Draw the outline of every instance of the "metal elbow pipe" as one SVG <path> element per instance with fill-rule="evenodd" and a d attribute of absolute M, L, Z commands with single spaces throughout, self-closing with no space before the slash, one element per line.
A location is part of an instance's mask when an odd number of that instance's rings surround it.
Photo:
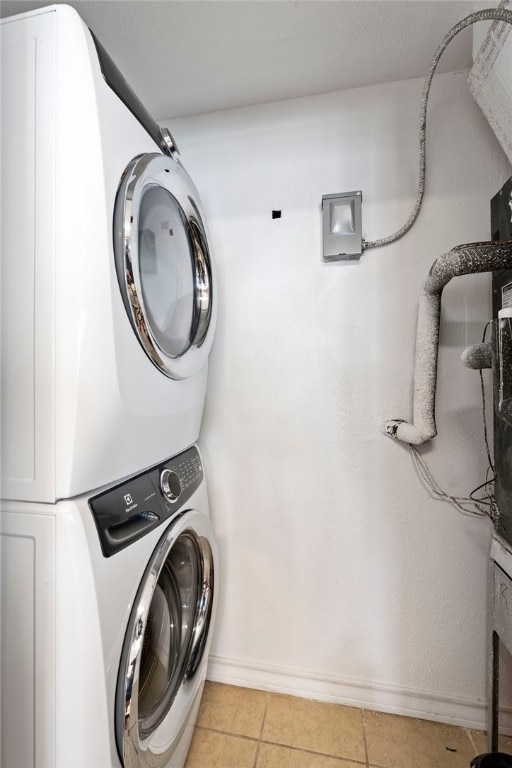
<path fill-rule="evenodd" d="M 446 284 L 454 277 L 462 275 L 479 273 L 495 270 L 512 268 L 512 241 L 475 243 L 457 246 L 449 252 L 441 256 L 433 263 L 419 299 L 414 380 L 413 413 L 412 423 L 399 419 L 386 420 L 380 428 L 385 435 L 409 444 L 420 445 L 432 439 L 437 433 L 435 418 L 435 401 L 441 305 L 441 295 Z"/>

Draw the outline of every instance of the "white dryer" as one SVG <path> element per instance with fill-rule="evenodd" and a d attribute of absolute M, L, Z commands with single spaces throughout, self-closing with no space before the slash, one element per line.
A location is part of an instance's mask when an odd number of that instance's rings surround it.
<path fill-rule="evenodd" d="M 104 487 L 91 494 L 51 505 L 5 501 L 2 516 L 2 652 L 1 766 L 7 768 L 183 768 L 203 689 L 217 599 L 218 548 L 208 515 L 208 502 L 200 454 L 194 445 L 181 454 L 119 485 Z"/>
<path fill-rule="evenodd" d="M 58 5 L 5 19 L 0 23 L 2 118 L 2 233 L 1 338 L 2 497 L 9 499 L 53 503 L 133 474 L 185 449 L 198 438 L 204 403 L 208 357 L 214 334 L 217 304 L 216 285 L 204 217 L 197 191 L 181 163 L 173 138 L 153 121 L 97 40 L 71 7 Z"/>

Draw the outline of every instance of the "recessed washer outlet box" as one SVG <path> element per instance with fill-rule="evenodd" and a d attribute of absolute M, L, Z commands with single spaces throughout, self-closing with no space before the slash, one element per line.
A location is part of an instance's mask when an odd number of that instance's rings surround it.
<path fill-rule="evenodd" d="M 362 254 L 362 191 L 349 192 L 322 196 L 323 226 L 323 261 L 358 260 Z"/>

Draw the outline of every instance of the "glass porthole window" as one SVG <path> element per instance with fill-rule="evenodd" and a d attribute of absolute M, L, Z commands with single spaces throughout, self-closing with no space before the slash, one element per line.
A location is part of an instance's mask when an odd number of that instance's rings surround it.
<path fill-rule="evenodd" d="M 190 534 L 183 534 L 175 544 L 160 573 L 149 608 L 140 661 L 138 703 L 139 731 L 140 737 L 144 738 L 155 730 L 167 713 L 184 676 L 193 633 L 199 592 L 200 554 L 194 537 Z"/>
<path fill-rule="evenodd" d="M 206 361 L 213 340 L 216 304 L 214 297 L 212 267 L 206 231 L 200 211 L 197 192 L 182 166 L 174 159 L 158 154 L 149 154 L 135 159 L 126 169 L 117 194 L 114 222 L 114 246 L 117 274 L 123 302 L 134 332 L 148 357 L 162 373 L 172 378 L 181 379 L 193 375 Z"/>
<path fill-rule="evenodd" d="M 133 607 L 127 630 L 119 672 L 117 692 L 116 735 L 119 753 L 125 768 L 138 768 L 149 765 L 155 768 L 167 765 L 183 725 L 186 721 L 202 678 L 197 681 L 195 675 L 203 659 L 209 636 L 215 595 L 214 577 L 215 539 L 208 519 L 191 510 L 177 526 L 171 526 L 154 553 L 146 571 Z"/>
<path fill-rule="evenodd" d="M 195 287 L 194 260 L 193 248 L 187 235 L 187 220 L 184 212 L 170 192 L 159 186 L 151 186 L 145 192 L 141 200 L 139 215 L 138 245 L 141 287 L 148 320 L 159 346 L 169 357 L 176 358 L 187 352 L 191 342 L 191 331 L 194 321 Z"/>

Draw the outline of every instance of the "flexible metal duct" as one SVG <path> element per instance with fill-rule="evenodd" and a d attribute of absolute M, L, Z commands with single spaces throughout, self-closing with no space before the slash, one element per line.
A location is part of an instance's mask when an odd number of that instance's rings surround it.
<path fill-rule="evenodd" d="M 372 241 L 363 240 L 363 249 L 378 248 L 393 243 L 405 235 L 414 224 L 421 208 L 425 189 L 426 161 L 426 136 L 428 100 L 433 77 L 439 61 L 444 51 L 454 37 L 467 27 L 477 22 L 491 20 L 504 22 L 512 25 L 512 10 L 505 7 L 505 0 L 501 1 L 499 8 L 482 9 L 467 16 L 457 23 L 445 36 L 436 50 L 433 57 L 424 83 L 420 107 L 419 150 L 419 173 L 417 195 L 413 210 L 404 225 L 396 232 L 389 236 Z"/>
<path fill-rule="evenodd" d="M 453 277 L 496 270 L 512 268 L 512 241 L 475 243 L 458 246 L 436 260 L 430 270 L 419 299 L 414 382 L 413 419 L 412 424 L 400 418 L 385 421 L 381 428 L 385 435 L 409 444 L 418 445 L 425 443 L 437 434 L 435 419 L 435 400 L 441 304 L 441 297 L 444 287 Z"/>

